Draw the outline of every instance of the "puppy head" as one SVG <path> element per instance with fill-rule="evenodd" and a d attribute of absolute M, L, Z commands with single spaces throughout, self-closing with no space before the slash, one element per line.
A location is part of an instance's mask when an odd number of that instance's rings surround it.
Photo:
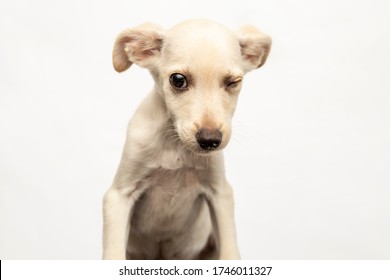
<path fill-rule="evenodd" d="M 268 55 L 271 45 L 271 38 L 251 26 L 244 26 L 237 32 L 233 32 L 214 22 L 203 20 L 192 20 L 181 23 L 169 30 L 164 32 L 155 25 L 147 24 L 123 31 L 116 40 L 113 53 L 113 63 L 116 70 L 121 73 L 135 63 L 142 67 L 149 69 L 155 78 L 157 90 L 165 101 L 168 113 L 173 121 L 175 127 L 181 141 L 188 149 L 198 154 L 206 154 L 224 148 L 227 144 L 231 135 L 231 120 L 234 113 L 243 77 L 248 71 L 258 68 L 264 64 Z"/>

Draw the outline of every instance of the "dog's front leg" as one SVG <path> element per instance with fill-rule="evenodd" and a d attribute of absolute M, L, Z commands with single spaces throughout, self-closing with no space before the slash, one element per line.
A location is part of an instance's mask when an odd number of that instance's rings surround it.
<path fill-rule="evenodd" d="M 127 176 L 121 176 L 120 171 L 119 171 L 112 187 L 108 190 L 104 196 L 103 203 L 103 259 L 126 259 L 126 252 L 127 244 L 130 228 L 130 222 L 132 210 L 135 203 L 139 197 L 144 191 L 144 189 L 137 186 L 136 182 L 131 182 L 122 178 Z M 126 185 L 123 181 L 128 181 Z"/>
<path fill-rule="evenodd" d="M 240 259 L 240 255 L 236 238 L 236 230 L 234 218 L 234 205 L 233 192 L 231 187 L 229 183 L 225 180 L 226 181 L 216 188 L 212 195 L 208 197 L 210 210 L 214 226 L 216 229 L 218 237 L 219 259 Z"/>
<path fill-rule="evenodd" d="M 103 259 L 126 259 L 126 244 L 129 227 L 129 217 L 133 204 L 132 199 L 126 195 L 122 193 L 120 189 L 113 187 L 106 192 L 104 197 L 103 208 L 103 217 L 104 221 L 103 230 Z"/>

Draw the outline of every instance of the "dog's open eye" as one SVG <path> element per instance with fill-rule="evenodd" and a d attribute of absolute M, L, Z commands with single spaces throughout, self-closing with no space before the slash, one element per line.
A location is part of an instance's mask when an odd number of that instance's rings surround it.
<path fill-rule="evenodd" d="M 179 73 L 175 73 L 170 76 L 170 82 L 172 86 L 178 89 L 186 89 L 187 87 L 187 80 L 185 76 Z"/>

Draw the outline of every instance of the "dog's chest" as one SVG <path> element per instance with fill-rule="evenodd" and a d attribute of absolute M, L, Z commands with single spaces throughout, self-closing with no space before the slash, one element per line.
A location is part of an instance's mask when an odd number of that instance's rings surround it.
<path fill-rule="evenodd" d="M 208 167 L 200 160 L 195 160 L 191 157 L 179 153 L 173 150 L 166 150 L 156 154 L 153 158 L 145 167 L 150 170 L 142 181 L 142 183 L 152 194 L 156 193 L 159 198 L 180 198 L 184 199 L 188 196 L 191 197 L 197 194 L 201 191 L 203 185 L 207 184 L 207 179 Z"/>
<path fill-rule="evenodd" d="M 168 235 L 185 230 L 187 226 L 194 222 L 197 217 L 193 213 L 197 213 L 204 203 L 204 198 L 201 196 L 203 188 L 202 171 L 195 168 L 183 165 L 176 169 L 168 169 L 160 166 L 152 170 L 146 178 L 140 182 L 146 190 L 137 202 L 134 211 L 132 223 L 140 231 L 144 234 L 158 234 L 159 236 Z M 142 221 L 148 221 L 147 223 Z"/>

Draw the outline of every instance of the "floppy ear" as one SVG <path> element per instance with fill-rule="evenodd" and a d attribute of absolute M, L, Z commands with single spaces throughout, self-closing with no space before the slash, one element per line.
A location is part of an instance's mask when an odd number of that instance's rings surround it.
<path fill-rule="evenodd" d="M 161 49 L 163 40 L 162 29 L 154 24 L 148 23 L 143 24 L 143 25 L 133 28 L 125 30 L 119 34 L 115 42 L 113 52 L 113 65 L 116 71 L 121 72 L 126 70 L 134 63 L 135 63 L 142 67 L 148 68 L 152 68 L 160 56 Z"/>
<path fill-rule="evenodd" d="M 246 25 L 238 30 L 238 36 L 241 49 L 241 53 L 245 66 L 246 70 L 249 71 L 258 68 L 264 64 L 266 60 L 269 53 L 271 47 L 272 41 L 271 37 L 261 32 L 254 27 L 250 25 Z"/>

